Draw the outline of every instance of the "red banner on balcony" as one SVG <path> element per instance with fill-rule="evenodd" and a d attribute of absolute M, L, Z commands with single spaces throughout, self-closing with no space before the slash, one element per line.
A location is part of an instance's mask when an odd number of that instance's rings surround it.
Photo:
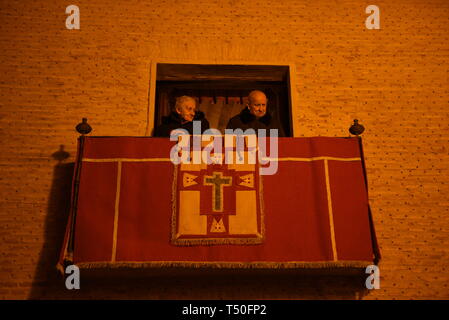
<path fill-rule="evenodd" d="M 320 267 L 365 267 L 373 262 L 378 251 L 368 204 L 366 183 L 358 138 L 279 138 L 278 156 L 268 155 L 268 160 L 277 162 L 277 172 L 271 175 L 260 175 L 260 164 L 173 164 L 170 160 L 170 152 L 175 143 L 163 138 L 133 137 L 81 137 L 72 198 L 72 210 L 59 263 L 73 263 L 81 267 L 138 266 L 144 267 L 189 266 L 273 268 Z"/>

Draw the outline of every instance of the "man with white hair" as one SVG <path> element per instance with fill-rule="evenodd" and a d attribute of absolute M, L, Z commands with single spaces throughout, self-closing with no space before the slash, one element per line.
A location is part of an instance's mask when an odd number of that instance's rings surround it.
<path fill-rule="evenodd" d="M 176 99 L 176 104 L 174 109 L 169 116 L 162 118 L 162 124 L 155 129 L 153 136 L 156 137 L 169 137 L 172 130 L 179 129 L 183 129 L 188 130 L 189 134 L 193 134 L 193 121 L 201 121 L 201 131 L 203 132 L 208 129 L 210 126 L 203 112 L 196 110 L 196 100 L 189 96 L 181 96 Z"/>
<path fill-rule="evenodd" d="M 247 106 L 237 115 L 230 119 L 227 125 L 227 129 L 240 129 L 244 130 L 249 129 L 253 129 L 257 132 L 258 129 L 278 129 L 278 136 L 281 137 L 285 136 L 284 131 L 277 121 L 274 120 L 272 116 L 267 110 L 267 106 L 268 100 L 265 94 L 259 90 L 254 90 L 249 93 Z M 267 131 L 266 135 L 270 135 L 270 131 Z"/>

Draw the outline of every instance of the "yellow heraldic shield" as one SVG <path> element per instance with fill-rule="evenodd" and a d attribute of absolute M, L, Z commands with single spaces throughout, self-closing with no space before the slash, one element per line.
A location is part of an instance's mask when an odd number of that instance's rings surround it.
<path fill-rule="evenodd" d="M 242 163 L 222 164 L 195 164 L 183 163 L 175 166 L 173 183 L 172 244 L 177 245 L 252 244 L 258 244 L 263 242 L 265 233 L 263 203 L 262 184 L 258 163 L 250 164 L 246 161 Z M 246 160 L 249 154 L 244 152 Z"/>

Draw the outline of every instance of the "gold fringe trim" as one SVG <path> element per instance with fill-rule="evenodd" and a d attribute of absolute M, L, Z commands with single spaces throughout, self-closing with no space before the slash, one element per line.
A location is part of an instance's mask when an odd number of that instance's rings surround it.
<path fill-rule="evenodd" d="M 182 246 L 208 245 L 227 244 L 239 244 L 252 245 L 264 243 L 264 239 L 260 236 L 256 238 L 254 237 L 242 238 L 203 238 L 186 238 L 176 239 L 172 240 L 172 244 Z"/>
<path fill-rule="evenodd" d="M 263 157 L 262 160 L 267 161 L 290 161 L 307 162 L 323 160 L 344 161 L 361 161 L 360 157 L 349 158 L 337 157 L 322 156 L 318 157 L 303 158 L 295 157 L 289 157 L 277 158 Z"/>
<path fill-rule="evenodd" d="M 171 232 L 170 236 L 172 243 L 176 243 L 176 238 L 177 230 L 176 232 L 177 224 L 177 218 L 176 214 L 177 210 L 177 179 L 179 167 L 179 165 L 174 165 L 173 175 L 172 194 L 172 211 Z"/>
<path fill-rule="evenodd" d="M 266 237 L 265 228 L 265 208 L 264 201 L 263 188 L 263 184 L 262 175 L 260 174 L 260 170 L 261 166 L 259 162 L 256 168 L 257 171 L 258 169 L 259 182 L 258 180 L 259 186 L 259 206 L 261 230 L 261 240 L 265 242 Z"/>
<path fill-rule="evenodd" d="M 364 268 L 374 263 L 371 261 L 340 261 L 336 262 L 332 261 L 302 262 L 303 261 L 281 262 L 216 262 L 186 261 L 153 261 L 141 262 L 127 261 L 111 263 L 112 262 L 103 261 L 105 262 L 84 262 L 75 264 L 80 268 L 90 269 L 99 268 L 164 268 L 162 267 L 174 268 L 178 267 L 185 268 L 202 268 L 225 269 L 299 269 L 352 268 Z"/>
<path fill-rule="evenodd" d="M 105 158 L 99 159 L 87 158 L 83 158 L 82 161 L 85 162 L 169 162 L 172 160 L 169 158 Z"/>
<path fill-rule="evenodd" d="M 335 233 L 334 222 L 332 204 L 332 198 L 330 186 L 329 172 L 329 168 L 328 161 L 326 158 L 324 161 L 324 172 L 326 184 L 326 190 L 327 198 L 328 210 L 329 224 L 330 228 L 331 242 L 333 253 L 333 260 L 336 261 L 338 260 L 338 256 L 337 249 Z"/>
<path fill-rule="evenodd" d="M 119 213 L 120 214 L 119 210 L 120 200 L 121 186 L 121 182 L 122 162 L 118 160 L 117 165 L 117 171 L 116 192 L 115 199 L 114 218 L 113 231 L 112 244 L 113 244 L 111 256 L 111 262 L 114 262 L 116 258 L 117 248 L 117 238 Z"/>

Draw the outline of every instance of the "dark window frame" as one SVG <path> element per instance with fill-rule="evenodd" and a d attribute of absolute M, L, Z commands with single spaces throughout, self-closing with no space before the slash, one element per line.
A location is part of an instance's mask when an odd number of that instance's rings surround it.
<path fill-rule="evenodd" d="M 198 97 L 205 95 L 225 95 L 227 91 L 232 95 L 244 95 L 255 88 L 264 91 L 269 99 L 269 108 L 277 113 L 278 119 L 281 123 L 287 136 L 297 136 L 297 131 L 292 120 L 295 115 L 294 96 L 294 66 L 290 64 L 208 64 L 168 62 L 153 62 L 150 75 L 149 105 L 146 135 L 150 135 L 154 127 L 160 124 L 162 116 L 168 115 L 166 105 L 162 115 L 160 105 L 160 96 L 162 92 L 172 89 L 176 91 L 175 96 L 186 94 Z M 174 97 L 171 97 L 170 107 L 173 107 Z"/>

